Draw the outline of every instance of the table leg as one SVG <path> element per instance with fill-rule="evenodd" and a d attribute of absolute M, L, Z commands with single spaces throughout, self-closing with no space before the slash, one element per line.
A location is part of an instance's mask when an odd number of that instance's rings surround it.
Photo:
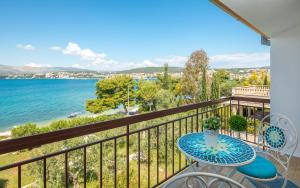
<path fill-rule="evenodd" d="M 194 172 L 197 172 L 197 169 L 194 167 L 192 159 L 186 156 L 187 159 L 189 164 L 192 168 Z"/>
<path fill-rule="evenodd" d="M 228 168 L 232 169 L 228 176 L 230 178 L 234 177 L 233 176 L 236 172 L 236 168 L 234 167 L 230 167 Z"/>

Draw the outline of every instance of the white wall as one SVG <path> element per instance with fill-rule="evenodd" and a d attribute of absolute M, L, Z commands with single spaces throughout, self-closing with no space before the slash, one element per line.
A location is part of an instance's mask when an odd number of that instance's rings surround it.
<path fill-rule="evenodd" d="M 286 115 L 293 121 L 296 126 L 298 133 L 300 138 L 300 25 L 289 29 L 271 38 L 271 113 L 281 113 Z M 300 140 L 295 155 L 300 157 Z"/>

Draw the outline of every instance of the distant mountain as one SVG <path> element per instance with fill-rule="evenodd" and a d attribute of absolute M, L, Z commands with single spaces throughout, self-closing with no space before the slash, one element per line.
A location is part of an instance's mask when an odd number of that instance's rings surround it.
<path fill-rule="evenodd" d="M 118 71 L 117 73 L 127 74 L 134 73 L 153 73 L 162 72 L 164 71 L 164 67 L 143 67 L 141 68 L 130 69 L 128 70 Z M 169 67 L 168 70 L 171 74 L 172 73 L 182 72 L 184 68 L 180 67 Z"/>
<path fill-rule="evenodd" d="M 4 65 L 0 65 L 0 74 L 34 74 L 38 73 L 57 72 L 95 72 L 90 70 L 70 67 L 39 67 L 21 66 L 14 66 Z"/>

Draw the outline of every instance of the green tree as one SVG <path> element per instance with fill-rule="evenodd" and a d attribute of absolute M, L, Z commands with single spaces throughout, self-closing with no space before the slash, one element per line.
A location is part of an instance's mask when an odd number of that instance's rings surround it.
<path fill-rule="evenodd" d="M 264 77 L 263 85 L 268 86 L 270 86 L 270 80 L 268 75 L 266 74 Z"/>
<path fill-rule="evenodd" d="M 208 58 L 206 52 L 202 50 L 198 50 L 194 52 L 193 52 L 189 58 L 186 64 L 186 66 L 183 73 L 182 82 L 182 91 L 187 103 L 192 103 L 199 102 L 201 98 L 207 98 L 206 93 L 206 73 L 208 65 Z M 200 83 L 200 74 L 202 74 L 202 80 Z"/>
<path fill-rule="evenodd" d="M 165 63 L 164 66 L 164 73 L 162 74 L 157 74 L 157 77 L 160 84 L 163 89 L 171 89 L 169 88 L 171 80 L 171 76 L 168 73 L 169 68 L 167 63 Z"/>
<path fill-rule="evenodd" d="M 217 77 L 221 83 L 224 82 L 225 82 L 230 79 L 230 73 L 224 69 L 219 69 L 221 70 L 217 70 L 214 74 L 216 78 Z"/>
<path fill-rule="evenodd" d="M 169 79 L 168 68 L 168 64 L 166 64 L 168 63 L 164 64 L 164 75 L 163 79 L 164 77 L 162 87 L 164 89 L 169 89 Z"/>
<path fill-rule="evenodd" d="M 158 98 L 158 92 L 160 88 L 159 87 L 154 81 L 147 81 L 141 80 L 139 83 L 139 89 L 137 95 L 143 109 L 145 110 L 149 110 L 156 109 L 156 105 Z"/>
<path fill-rule="evenodd" d="M 11 133 L 13 138 L 29 136 L 37 134 L 40 132 L 39 129 L 36 124 L 31 123 L 27 123 L 27 124 L 20 126 L 14 127 L 11 131 Z"/>
<path fill-rule="evenodd" d="M 215 73 L 214 73 L 212 77 L 211 88 L 211 97 L 209 98 L 214 99 L 219 99 L 220 97 L 220 86 L 219 79 Z"/>
<path fill-rule="evenodd" d="M 102 112 L 106 110 L 113 109 L 117 108 L 120 105 L 122 105 L 126 114 L 128 111 L 128 98 L 128 93 L 129 95 L 129 103 L 133 104 L 135 99 L 134 82 L 134 80 L 129 76 L 122 75 L 119 75 L 99 81 L 96 85 L 96 92 L 97 98 L 95 99 L 90 99 L 86 101 L 86 110 L 93 113 L 97 113 Z"/>
<path fill-rule="evenodd" d="M 234 85 L 238 85 L 237 84 L 235 80 L 230 80 L 230 72 L 225 70 L 226 69 L 222 69 L 218 70 L 213 74 L 212 83 L 215 79 L 217 82 L 214 87 L 218 85 L 219 85 L 219 96 L 231 96 L 232 88 Z M 213 90 L 215 89 L 211 88 L 212 90 L 212 92 L 214 92 Z"/>
<path fill-rule="evenodd" d="M 157 104 L 159 109 L 167 109 L 173 107 L 175 107 L 175 98 L 174 94 L 170 91 L 169 90 L 161 89 L 158 93 L 158 100 Z"/>
<path fill-rule="evenodd" d="M 229 80 L 220 84 L 220 95 L 222 96 L 226 96 L 228 97 L 232 95 L 232 88 L 235 87 L 242 85 L 238 82 L 240 81 L 234 80 Z"/>
<path fill-rule="evenodd" d="M 261 70 L 260 72 L 260 76 L 261 84 L 259 85 L 263 85 L 268 86 L 270 85 L 270 79 L 268 74 L 266 70 Z"/>
<path fill-rule="evenodd" d="M 172 90 L 174 94 L 176 102 L 176 105 L 177 107 L 182 105 L 184 104 L 184 100 L 183 100 L 184 98 L 182 88 L 182 82 L 176 82 L 178 83 L 174 84 L 174 89 Z"/>
<path fill-rule="evenodd" d="M 261 85 L 261 83 L 258 76 L 256 71 L 253 71 L 250 75 L 243 83 L 245 86 L 254 85 Z"/>
<path fill-rule="evenodd" d="M 206 101 L 208 100 L 207 89 L 207 67 L 204 66 L 200 69 L 202 69 L 202 71 L 200 83 L 200 90 L 201 88 L 200 99 L 202 101 Z"/>
<path fill-rule="evenodd" d="M 64 155 L 58 155 L 58 156 L 47 159 L 46 172 L 47 170 L 47 182 L 49 187 L 54 187 L 59 188 L 66 187 L 65 182 L 65 178 Z M 70 186 L 75 188 L 79 188 L 83 181 L 82 177 L 84 176 L 83 156 L 83 150 L 79 149 L 68 153 L 68 181 Z M 32 152 L 33 156 L 39 156 L 47 154 L 50 151 L 58 151 L 64 148 L 70 148 L 75 147 L 82 144 L 82 142 L 87 143 L 92 142 L 97 140 L 97 137 L 94 135 L 90 135 L 79 138 L 67 140 L 62 143 L 58 143 L 45 145 L 39 149 Z M 87 168 L 86 174 L 87 176 L 87 182 L 94 181 L 98 178 L 97 173 L 98 169 L 95 165 L 99 159 L 99 151 L 98 147 L 90 147 L 86 150 L 88 158 L 87 165 L 91 168 Z M 32 175 L 35 176 L 35 180 L 39 180 L 41 183 L 41 177 L 43 177 L 43 161 L 38 161 L 35 163 L 31 163 L 28 167 Z"/>

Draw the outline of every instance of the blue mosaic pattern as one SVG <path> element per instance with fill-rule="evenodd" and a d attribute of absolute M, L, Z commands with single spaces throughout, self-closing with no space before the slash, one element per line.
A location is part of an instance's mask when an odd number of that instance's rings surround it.
<path fill-rule="evenodd" d="M 205 145 L 204 134 L 202 133 L 192 133 L 181 137 L 178 141 L 178 145 L 179 149 L 185 153 L 188 157 L 192 157 L 194 160 L 206 162 L 211 164 L 222 165 L 235 166 L 239 166 L 241 163 L 246 164 L 250 162 L 254 159 L 256 155 L 254 149 L 243 141 L 225 135 L 219 134 L 217 138 L 217 146 L 213 148 L 209 148 Z"/>
<path fill-rule="evenodd" d="M 266 143 L 270 146 L 274 148 L 282 148 L 285 144 L 286 138 L 284 130 L 282 128 L 274 126 L 271 126 L 267 128 L 265 132 L 265 137 Z"/>

